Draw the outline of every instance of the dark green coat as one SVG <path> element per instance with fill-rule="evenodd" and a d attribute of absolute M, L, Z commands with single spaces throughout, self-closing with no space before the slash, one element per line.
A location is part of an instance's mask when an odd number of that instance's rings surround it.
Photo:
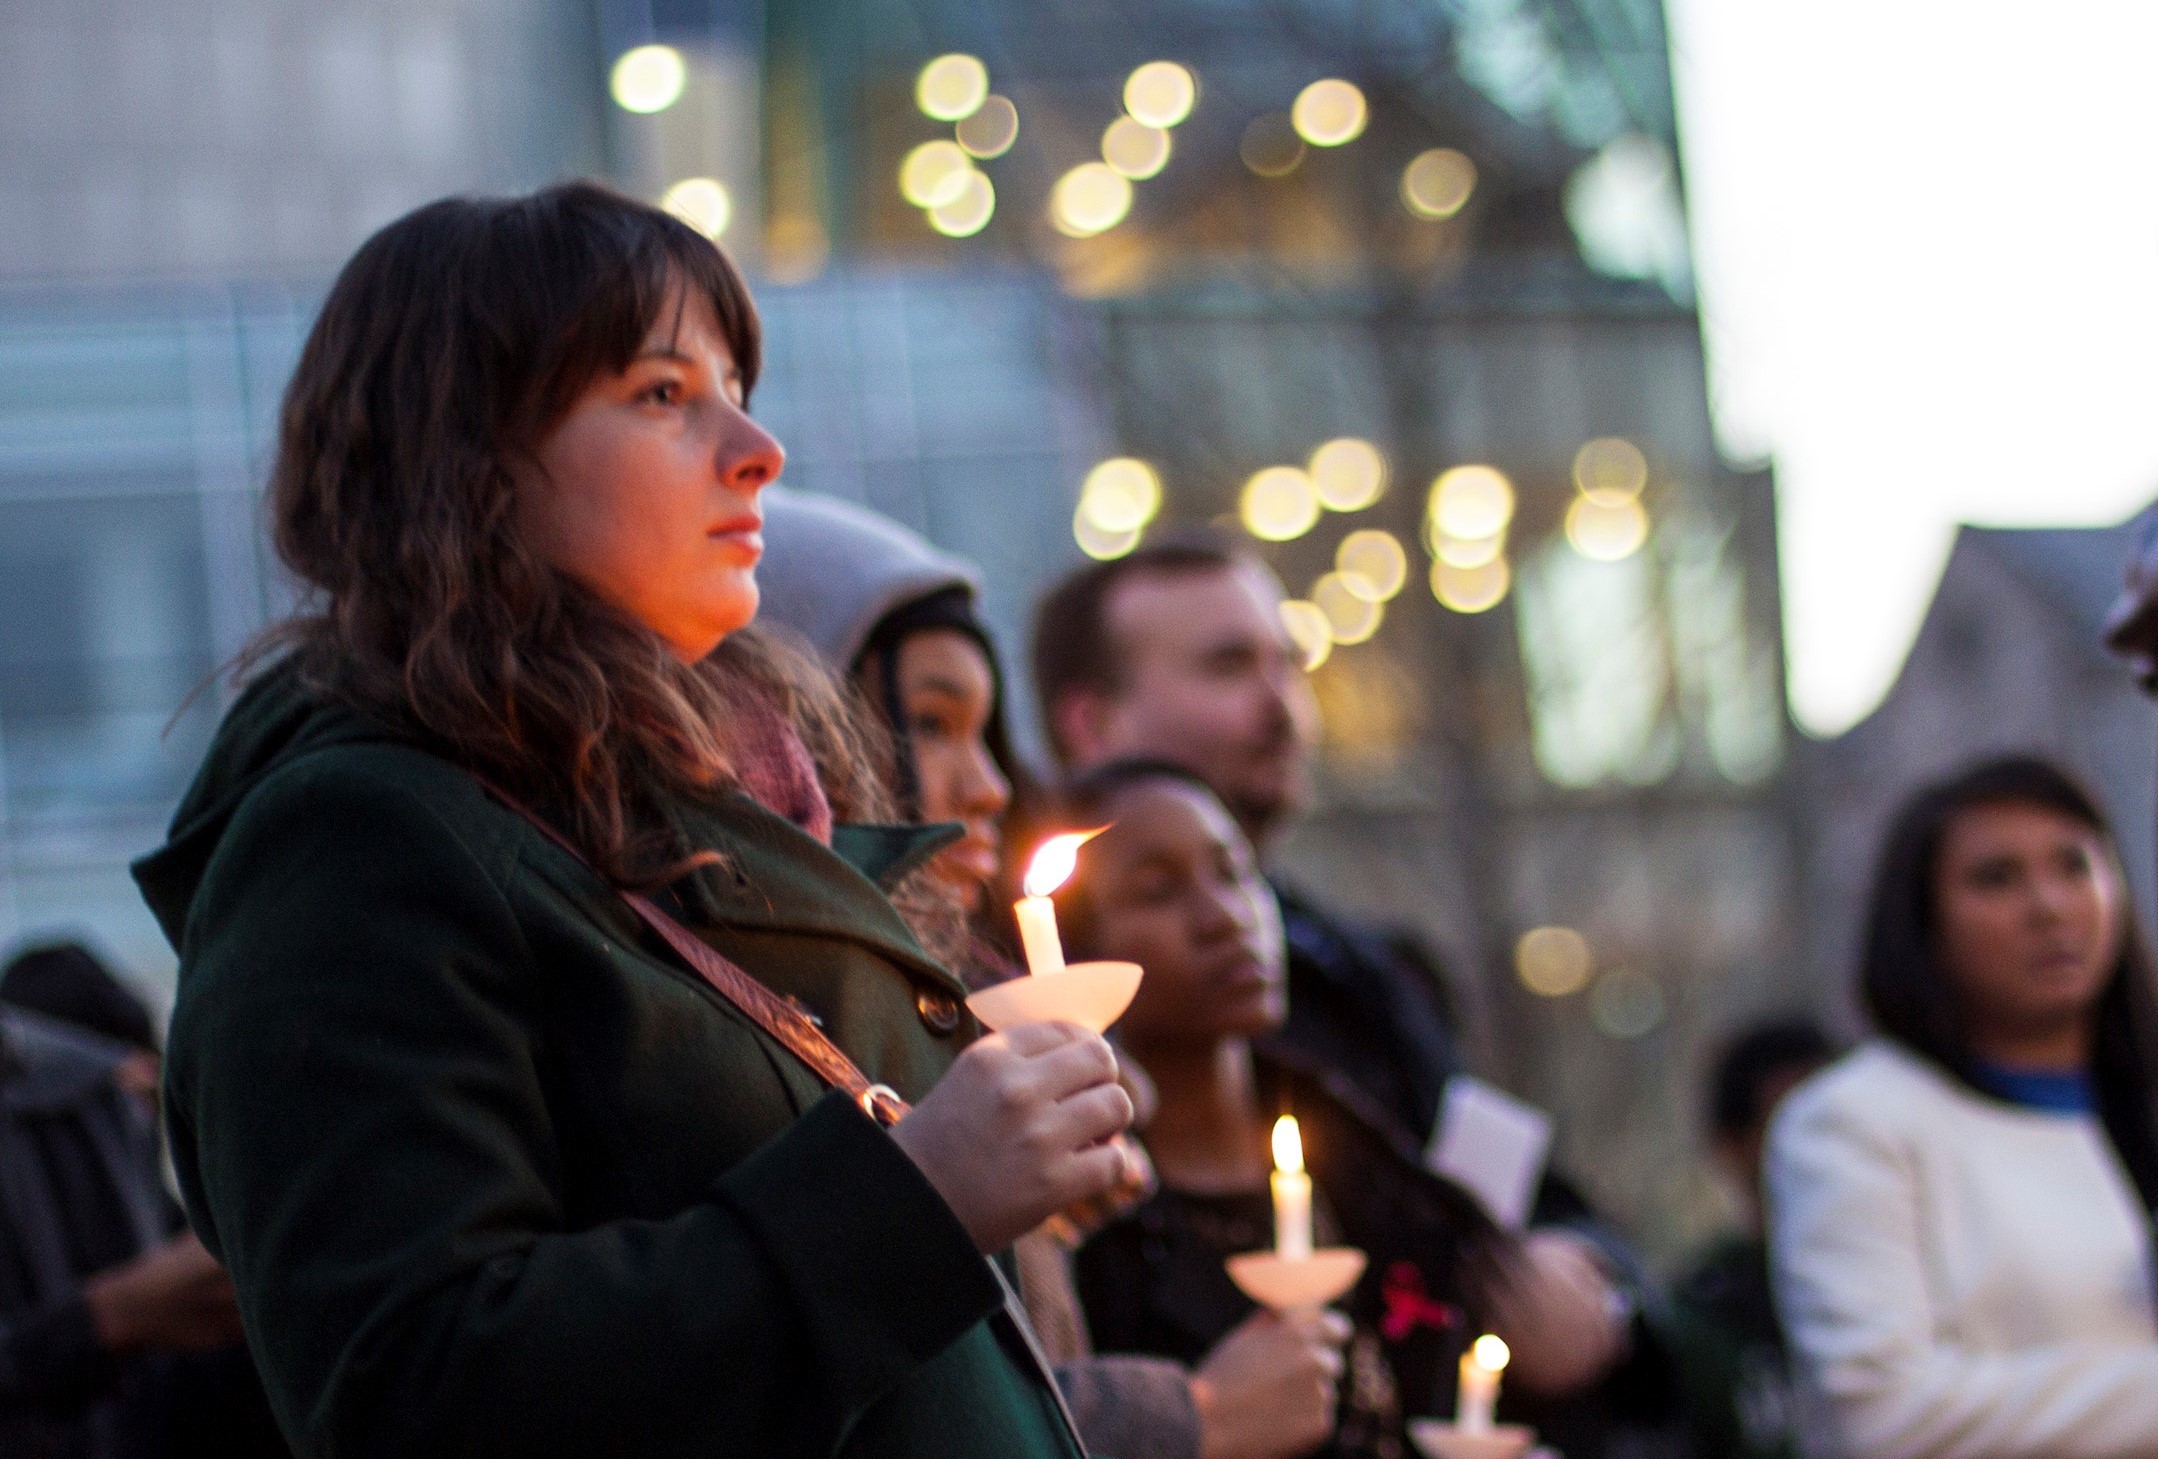
<path fill-rule="evenodd" d="M 675 960 L 596 876 L 445 762 L 379 734 L 352 712 L 308 702 L 288 674 L 274 670 L 234 707 L 162 850 L 138 863 L 136 877 L 182 957 L 166 1087 L 175 1161 L 197 1229 L 232 1270 L 248 1334 L 282 1424 L 302 1456 L 551 1456 L 1071 1456 L 1078 1452 L 1002 1308 L 1002 1289 L 947 1206 L 887 1135 Z M 683 821 L 729 862 L 680 883 L 676 912 L 771 987 L 800 999 L 871 1078 L 918 1099 L 977 1030 L 957 1003 L 964 989 L 922 951 L 868 874 L 739 795 Z M 920 833 L 835 837 L 873 872 L 920 852 Z"/>

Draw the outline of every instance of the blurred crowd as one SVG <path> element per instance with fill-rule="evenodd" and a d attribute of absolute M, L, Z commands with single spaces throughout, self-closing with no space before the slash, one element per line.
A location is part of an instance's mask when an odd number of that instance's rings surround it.
<path fill-rule="evenodd" d="M 1703 1129 L 1743 1220 L 1669 1281 L 1561 1170 L 1536 1166 L 1518 1210 L 1442 1158 L 1468 1069 L 1448 974 L 1414 938 L 1339 911 L 1340 888 L 1285 883 L 1269 859 L 1308 799 L 1318 713 L 1269 568 L 1231 539 L 1173 532 L 1064 578 L 1036 605 L 1030 675 L 1053 765 L 1022 764 L 1007 730 L 1006 652 L 983 626 L 977 569 L 861 506 L 763 487 L 760 621 L 818 656 L 873 733 L 898 821 L 947 828 L 931 839 L 832 823 L 843 794 L 800 754 L 746 762 L 745 791 L 851 856 L 970 990 L 1026 975 L 1012 908 L 1025 858 L 1051 832 L 1099 828 L 1055 902 L 1070 956 L 1140 964 L 1145 979 L 1111 1037 L 1132 1118 L 1114 1186 L 1019 1234 L 1008 1261 L 1029 1331 L 1088 1450 L 1125 1459 L 1391 1459 L 1411 1452 L 1413 1420 L 1454 1415 L 1471 1343 L 1494 1334 L 1507 1350 L 1496 1415 L 1572 1459 L 1645 1455 L 1963 1458 L 2158 1454 L 2158 1321 L 2150 1247 L 2158 1180 L 2153 973 L 2104 812 L 2064 771 L 2037 757 L 1993 759 L 1911 792 L 1882 842 L 1853 980 L 1871 1031 L 1848 1049 L 1801 1016 L 1736 1030 L 1703 1082 Z M 342 1452 L 323 1413 L 375 1411 L 278 1339 L 302 1330 L 306 1293 L 268 1291 L 250 1308 L 183 1214 L 159 1133 L 161 1033 L 139 995 L 81 945 L 57 942 L 20 951 L 0 984 L 0 1456 L 124 1456 Z M 304 1007 L 276 1031 L 200 1024 L 181 1184 L 226 1199 L 225 1243 L 246 1238 L 266 1266 L 309 1233 L 243 1221 L 280 1172 L 239 1172 L 201 1112 L 278 1105 L 298 1090 L 216 1083 L 205 1071 L 221 1037 L 277 1041 L 278 1068 L 363 1070 L 322 1043 Z M 1275 1245 L 1273 1127 L 1286 1112 L 1300 1126 L 1316 1244 L 1364 1252 L 1363 1277 L 1332 1307 L 1259 1308 L 1227 1273 L 1228 1258 Z M 542 1273 L 523 1268 L 438 1320 L 503 1332 Z M 2131 654 L 2158 646 L 2138 566 L 2114 637 Z M 937 1037 L 964 1028 L 960 999 L 920 982 L 913 1013 Z M 911 1146 L 961 1219 L 995 1202 Z M 507 1104 L 470 1064 L 449 1062 L 441 1098 Z M 535 1220 L 506 1195 L 467 1228 L 488 1233 Z M 189 902 L 188 940 L 209 935 L 229 886 Z M 174 874 L 170 847 L 141 873 L 155 900 Z M 626 1041 L 688 1039 L 678 1026 L 651 1024 Z M 500 1379 L 468 1356 L 459 1383 Z M 396 1298 L 417 1310 L 437 1272 Z M 574 1181 L 558 1223 L 579 1224 Z"/>

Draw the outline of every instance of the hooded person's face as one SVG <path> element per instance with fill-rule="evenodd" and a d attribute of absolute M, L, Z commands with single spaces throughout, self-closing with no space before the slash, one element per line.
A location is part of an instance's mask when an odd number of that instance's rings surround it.
<path fill-rule="evenodd" d="M 904 742 L 912 754 L 921 820 L 961 822 L 967 832 L 961 841 L 939 853 L 931 865 L 932 872 L 957 891 L 969 906 L 976 906 L 1000 869 L 1001 821 L 1012 790 L 988 748 L 987 735 L 995 705 L 995 677 L 980 644 L 965 632 L 949 628 L 926 628 L 907 635 L 896 653 L 896 698 L 903 720 Z"/>

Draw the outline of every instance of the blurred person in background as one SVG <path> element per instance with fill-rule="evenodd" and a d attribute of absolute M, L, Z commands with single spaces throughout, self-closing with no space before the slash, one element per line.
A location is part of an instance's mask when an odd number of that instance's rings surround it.
<path fill-rule="evenodd" d="M 151 1014 L 85 947 L 64 941 L 25 949 L 0 973 L 0 1454 L 12 1459 L 260 1459 L 285 1453 L 240 1338 L 239 1320 L 228 1276 L 185 1226 L 162 1183 L 153 1108 L 147 1099 L 141 1060 L 151 1059 L 147 1091 L 155 1090 L 155 1037 Z"/>
<path fill-rule="evenodd" d="M 1318 717 L 1315 699 L 1280 616 L 1282 585 L 1264 563 L 1210 531 L 1162 536 L 1121 558 L 1082 567 L 1051 588 L 1036 609 L 1032 640 L 1035 683 L 1046 733 L 1061 765 L 1075 773 L 1120 757 L 1156 758 L 1183 765 L 1212 787 L 1262 859 L 1307 802 Z M 1575 1459 L 1593 1459 L 1613 1425 L 1659 1425 L 1676 1403 L 1672 1373 L 1639 1314 L 1646 1286 L 1638 1258 L 1562 1180 L 1547 1177 L 1539 1188 L 1520 1262 L 1494 1313 L 1495 1329 L 1517 1348 L 1508 1391 L 1552 1401 L 1536 1418 Z M 1276 880 L 1287 949 L 1287 1018 L 1280 1041 L 1356 1084 L 1409 1149 L 1423 1150 L 1430 1141 L 1446 1082 L 1461 1070 L 1441 973 L 1406 940 L 1341 915 Z"/>
<path fill-rule="evenodd" d="M 1074 957 L 1136 961 L 1146 975 L 1116 1034 L 1122 1050 L 1150 1074 L 1160 1098 L 1145 1135 L 1161 1187 L 1135 1210 L 1109 1223 L 1080 1249 L 1077 1266 L 1082 1303 L 1103 1345 L 1193 1361 L 1241 1325 L 1299 1330 L 1342 1348 L 1338 1358 L 1276 1392 L 1264 1421 L 1290 1452 L 1384 1459 L 1407 1452 L 1406 1420 L 1452 1413 L 1455 1365 L 1488 1313 L 1505 1243 L 1466 1191 L 1429 1172 L 1352 1080 L 1270 1040 L 1286 1017 L 1284 950 L 1277 906 L 1244 834 L 1207 784 L 1172 762 L 1127 759 L 1098 765 L 1069 784 L 1060 807 L 1069 824 L 1109 827 L 1081 851 L 1081 870 L 1058 900 Z M 1274 1246 L 1272 1127 L 1283 1112 L 1296 1116 L 1312 1181 L 1314 1245 L 1360 1247 L 1369 1261 L 1357 1288 L 1341 1300 L 1352 1320 L 1330 1311 L 1265 1314 L 1234 1284 L 1223 1266 L 1230 1256 Z M 1287 1408 L 1298 1397 L 1334 1399 L 1332 1414 Z"/>
<path fill-rule="evenodd" d="M 667 212 L 588 182 L 514 198 L 444 199 L 385 225 L 346 263 L 312 327 L 284 400 L 268 508 L 281 559 L 309 589 L 298 616 L 269 630 L 163 845 L 134 872 L 181 961 L 165 1088 L 175 1167 L 203 1242 L 226 1259 L 281 1427 L 308 1459 L 816 1455 L 844 1459 L 1080 1459 L 1084 1449 L 1008 1285 L 1005 1248 L 1051 1215 L 1116 1187 L 1132 1105 L 1103 1039 L 1063 1024 L 968 1039 L 923 1019 L 924 1004 L 965 990 L 906 906 L 950 900 L 910 878 L 885 895 L 834 824 L 894 820 L 884 784 L 841 690 L 815 661 L 754 630 L 765 488 L 784 452 L 747 410 L 762 354 L 757 308 L 731 259 Z"/>
<path fill-rule="evenodd" d="M 1766 1172 L 1775 1292 L 1799 1375 L 1826 1415 L 1821 1437 L 1853 1459 L 2095 1459 L 2158 1454 L 2158 1314 L 2152 1299 L 2152 1208 L 2158 1196 L 2158 997 L 2107 824 L 2093 800 L 2057 767 L 2032 757 L 1982 762 L 1912 796 L 1890 825 L 1872 885 L 1858 982 L 1878 1036 L 1792 1094 L 1771 1125 Z"/>
<path fill-rule="evenodd" d="M 1835 1056 L 1835 1047 L 1818 1026 L 1806 1020 L 1779 1020 L 1752 1027 L 1727 1042 L 1708 1080 L 1707 1114 L 1714 1159 L 1737 1206 L 1739 1225 L 1711 1246 L 1673 1286 L 1669 1330 L 1686 1386 L 1693 1453 L 1701 1459 L 1792 1459 L 1800 1452 L 1784 1337 L 1774 1309 L 1761 1205 L 1764 1150 L 1770 1121 L 1786 1095 Z"/>
<path fill-rule="evenodd" d="M 1016 974 L 995 894 L 1013 788 L 1027 779 L 1008 745 L 1001 667 L 977 610 L 979 570 L 890 519 L 849 502 L 773 486 L 764 492 L 766 554 L 760 566 L 761 621 L 796 631 L 855 686 L 891 735 L 903 814 L 916 821 L 956 824 L 962 831 L 927 866 L 972 913 L 976 934 L 964 976 L 979 986 Z M 1068 1241 L 1081 1232 L 1043 1227 L 1014 1245 L 1027 1306 L 1090 1447 L 1121 1459 L 1279 1459 L 1295 1452 L 1295 1437 L 1319 1423 L 1330 1394 L 1298 1379 L 1329 1368 L 1334 1352 L 1325 1335 L 1255 1317 L 1185 1363 L 1154 1357 L 1097 1354 L 1070 1278 Z M 952 1025 L 971 1017 L 955 999 L 922 1003 L 922 1018 Z M 1142 1085 L 1135 1092 L 1143 1114 L 1150 1102 Z"/>

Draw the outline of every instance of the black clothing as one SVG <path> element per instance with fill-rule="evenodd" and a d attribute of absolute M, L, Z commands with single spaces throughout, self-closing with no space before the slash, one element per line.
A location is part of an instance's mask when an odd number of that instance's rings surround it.
<path fill-rule="evenodd" d="M 1433 1132 L 1446 1083 L 1461 1070 L 1444 977 L 1412 939 L 1340 917 L 1276 882 L 1288 946 L 1289 1013 L 1280 1038 L 1301 1060 L 1345 1075 L 1393 1128 L 1393 1138 L 1419 1157 Z M 1662 1429 L 1678 1410 L 1677 1374 L 1654 1327 L 1639 1315 L 1656 1303 L 1639 1256 L 1563 1178 L 1546 1171 L 1528 1217 L 1531 1227 L 1564 1227 L 1595 1245 L 1634 1308 L 1632 1356 L 1595 1388 L 1563 1400 L 1530 1402 L 1509 1391 L 1502 1399 L 1501 1416 L 1537 1426 L 1545 1442 L 1574 1459 L 1600 1459 L 1616 1429 Z"/>
<path fill-rule="evenodd" d="M 1341 1305 L 1356 1325 L 1340 1400 L 1338 1432 L 1323 1455 L 1391 1459 L 1408 1453 L 1404 1419 L 1451 1413 L 1457 1358 L 1478 1331 L 1465 1314 L 1466 1293 L 1494 1268 L 1501 1239 L 1464 1191 L 1425 1170 L 1352 1084 L 1278 1046 L 1261 1046 L 1255 1059 L 1266 1105 L 1295 1113 L 1302 1128 L 1313 1187 L 1316 1243 L 1359 1246 L 1369 1259 L 1365 1275 Z M 1223 1269 L 1226 1256 L 1272 1246 L 1272 1206 L 1269 1192 L 1201 1195 L 1165 1188 L 1088 1240 L 1076 1256 L 1075 1277 L 1095 1343 L 1104 1351 L 1146 1353 L 1194 1364 L 1256 1309 Z"/>
<path fill-rule="evenodd" d="M 1790 1459 L 1800 1452 L 1788 1356 L 1773 1302 L 1766 1243 L 1756 1236 L 1734 1235 L 1716 1245 L 1674 1286 L 1670 1332 L 1685 1383 L 1694 1455 L 1707 1459 Z"/>
<path fill-rule="evenodd" d="M 119 1360 L 98 1341 L 82 1291 L 86 1279 L 160 1246 L 179 1230 L 179 1217 L 158 1183 L 156 1138 L 146 1109 L 112 1082 L 125 1048 L 24 1011 L 0 1008 L 0 1454 L 9 1459 L 247 1459 L 284 1453 L 243 1348 L 190 1357 L 145 1355 Z"/>

